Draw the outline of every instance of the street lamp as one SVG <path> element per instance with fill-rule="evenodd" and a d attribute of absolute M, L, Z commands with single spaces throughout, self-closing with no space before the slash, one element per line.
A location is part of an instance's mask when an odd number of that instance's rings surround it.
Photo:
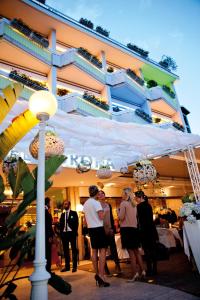
<path fill-rule="evenodd" d="M 57 107 L 57 101 L 53 94 L 47 91 L 37 91 L 29 98 L 29 108 L 31 112 L 35 115 L 40 122 L 39 125 L 39 138 L 38 161 L 37 184 L 36 216 L 36 225 L 35 248 L 34 271 L 29 278 L 32 284 L 31 295 L 31 300 L 39 300 L 37 299 L 48 300 L 48 287 L 47 282 L 51 275 L 46 271 L 45 246 L 45 201 L 44 203 L 45 195 L 45 131 L 46 121 L 52 116 L 56 113 Z"/>

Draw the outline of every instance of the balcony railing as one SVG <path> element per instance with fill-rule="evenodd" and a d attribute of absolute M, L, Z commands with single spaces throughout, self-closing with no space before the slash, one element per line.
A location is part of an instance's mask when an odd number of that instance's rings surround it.
<path fill-rule="evenodd" d="M 83 99 L 80 95 L 76 93 L 74 93 L 61 97 L 58 98 L 59 106 L 60 109 L 68 113 L 69 112 L 77 111 L 78 112 L 85 115 L 88 115 L 96 117 L 100 117 L 108 119 L 111 119 L 111 115 L 110 112 L 106 111 L 99 107 Z"/>
<path fill-rule="evenodd" d="M 113 119 L 119 122 L 133 123 L 144 124 L 149 124 L 149 122 L 148 121 L 144 119 L 139 116 L 138 115 L 134 110 L 126 109 L 128 110 L 124 110 L 117 112 L 112 111 L 112 119 Z"/>
<path fill-rule="evenodd" d="M 28 38 L 23 34 L 14 28 L 10 25 L 10 22 L 3 18 L 0 22 L 0 31 L 3 35 L 4 38 L 10 42 L 18 47 L 19 47 L 36 57 L 44 61 L 49 64 L 51 63 L 51 52 L 47 49 L 41 47 L 36 43 Z"/>
<path fill-rule="evenodd" d="M 162 87 L 158 86 L 151 88 L 148 90 L 148 98 L 152 100 L 163 99 L 170 105 L 174 107 L 173 108 L 177 109 L 177 100 L 176 98 L 172 98 L 168 93 L 164 91 Z"/>

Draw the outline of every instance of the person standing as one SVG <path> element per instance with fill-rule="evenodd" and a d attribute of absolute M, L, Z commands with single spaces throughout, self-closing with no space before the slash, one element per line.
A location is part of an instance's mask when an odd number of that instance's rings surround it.
<path fill-rule="evenodd" d="M 158 274 L 157 273 L 157 269 L 156 248 L 156 242 L 159 240 L 158 235 L 153 219 L 153 213 L 151 205 L 148 203 L 148 199 L 147 196 L 145 196 L 144 192 L 140 190 L 140 191 L 135 192 L 136 200 L 138 204 L 137 205 L 138 216 L 140 235 L 142 245 L 145 255 L 147 267 L 147 275 L 149 276 Z"/>
<path fill-rule="evenodd" d="M 103 223 L 107 239 L 108 246 L 110 246 L 110 248 L 111 256 L 115 263 L 115 269 L 116 273 L 121 273 L 121 269 L 120 267 L 118 255 L 115 240 L 115 231 L 114 220 L 112 212 L 112 208 L 111 205 L 106 202 L 105 193 L 103 190 L 100 190 L 98 194 L 98 200 L 99 200 L 104 211 L 104 216 Z M 110 273 L 106 262 L 105 266 L 105 270 L 107 275 L 110 275 Z"/>
<path fill-rule="evenodd" d="M 107 287 L 111 285 L 105 281 L 104 274 L 105 265 L 106 257 L 106 246 L 107 248 L 106 236 L 103 224 L 104 214 L 103 209 L 99 201 L 97 201 L 99 191 L 97 186 L 93 185 L 89 187 L 89 194 L 90 198 L 88 198 L 84 204 L 83 209 L 84 214 L 85 212 L 85 218 L 87 225 L 91 243 L 92 251 L 92 260 L 95 273 L 95 277 L 96 283 L 100 286 Z M 99 252 L 99 266 L 98 263 L 98 250 Z"/>
<path fill-rule="evenodd" d="M 65 267 L 60 271 L 62 272 L 69 271 L 70 269 L 70 258 L 69 243 L 71 244 L 72 256 L 72 272 L 76 272 L 77 270 L 77 260 L 78 256 L 77 245 L 78 225 L 78 217 L 77 212 L 70 209 L 71 204 L 70 201 L 66 200 L 63 204 L 63 213 L 61 214 L 60 221 L 60 231 L 63 248 L 65 263 Z"/>
<path fill-rule="evenodd" d="M 51 199 L 48 197 L 46 197 L 45 200 L 45 251 L 47 263 L 46 264 L 46 270 L 51 273 L 51 257 L 53 238 L 54 234 L 52 226 L 52 216 L 50 212 L 49 213 L 50 207 L 50 203 Z"/>
<path fill-rule="evenodd" d="M 120 226 L 121 240 L 122 248 L 126 248 L 129 253 L 132 271 L 132 278 L 127 282 L 133 282 L 141 277 L 145 277 L 146 273 L 144 269 L 141 255 L 139 251 L 140 243 L 138 228 L 137 217 L 137 209 L 133 194 L 131 188 L 124 188 L 122 195 L 122 201 L 118 212 L 118 216 L 121 222 Z M 136 260 L 140 268 L 140 275 L 136 270 Z"/>

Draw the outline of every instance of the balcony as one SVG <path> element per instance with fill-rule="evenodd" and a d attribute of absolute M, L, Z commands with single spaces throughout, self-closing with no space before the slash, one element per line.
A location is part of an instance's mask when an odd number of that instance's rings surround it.
<path fill-rule="evenodd" d="M 13 80 L 9 78 L 7 74 L 2 71 L 0 71 L 0 90 L 1 90 L 10 84 L 13 83 Z M 29 100 L 30 96 L 33 94 L 34 90 L 30 88 L 24 86 L 24 87 L 20 96 L 20 98 L 22 98 L 26 100 Z"/>
<path fill-rule="evenodd" d="M 20 32 L 18 30 L 11 26 L 11 24 L 8 20 L 4 19 L 0 19 L 0 35 L 3 39 L 4 41 L 8 42 L 25 51 L 30 55 L 31 54 L 38 59 L 42 61 L 47 64 L 51 64 L 51 52 L 47 49 L 43 48 Z"/>
<path fill-rule="evenodd" d="M 155 86 L 157 87 L 153 87 L 148 90 L 148 99 L 152 101 L 161 100 L 163 100 L 165 102 L 172 108 L 173 112 L 177 110 L 178 106 L 177 100 L 176 97 L 171 97 L 169 93 L 164 90 L 161 86 Z"/>
<path fill-rule="evenodd" d="M 111 95 L 115 98 L 123 101 L 137 106 L 141 106 L 145 103 L 146 99 L 146 88 L 138 83 L 137 81 L 132 78 L 127 74 L 125 70 L 120 70 L 112 73 L 106 74 L 106 83 L 111 86 Z"/>
<path fill-rule="evenodd" d="M 93 104 L 82 98 L 80 94 L 75 93 L 71 93 L 71 94 L 57 98 L 58 100 L 58 105 L 59 109 L 63 110 L 64 112 L 69 113 L 75 112 L 86 116 L 91 116 L 104 118 L 111 119 L 111 115 L 110 112 L 106 111 L 103 109 Z"/>
<path fill-rule="evenodd" d="M 133 123 L 142 124 L 146 125 L 150 123 L 146 120 L 142 118 L 133 110 L 126 109 L 128 110 L 125 110 L 117 112 L 112 112 L 112 119 L 113 119 L 119 122 Z"/>
<path fill-rule="evenodd" d="M 72 64 L 78 68 L 79 69 L 86 73 L 90 76 L 102 83 L 105 83 L 105 75 L 103 71 L 99 68 L 97 67 L 88 60 L 80 55 L 77 50 L 78 49 L 71 49 L 59 55 L 57 54 L 53 54 L 53 65 L 57 66 L 60 68 L 64 68 L 65 66 L 69 66 Z"/>

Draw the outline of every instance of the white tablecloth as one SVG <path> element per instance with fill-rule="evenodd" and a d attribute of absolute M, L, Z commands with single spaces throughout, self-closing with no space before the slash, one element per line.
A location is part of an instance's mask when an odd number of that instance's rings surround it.
<path fill-rule="evenodd" d="M 119 259 L 125 259 L 129 258 L 129 255 L 127 250 L 126 249 L 122 249 L 121 240 L 121 238 L 120 234 L 116 234 L 118 235 L 115 235 L 115 241 L 117 249 Z"/>
<path fill-rule="evenodd" d="M 177 229 L 172 227 L 173 228 L 169 228 L 169 229 L 173 234 L 176 239 L 179 240 L 181 246 L 183 246 L 183 242 L 181 237 Z"/>
<path fill-rule="evenodd" d="M 184 251 L 186 255 L 190 258 L 190 253 L 189 248 L 191 248 L 199 273 L 200 273 L 200 220 L 199 220 L 194 223 L 184 222 L 183 232 L 184 240 Z"/>
<path fill-rule="evenodd" d="M 176 247 L 176 242 L 175 238 L 173 234 L 170 230 L 170 229 L 165 228 L 161 228 L 157 227 L 157 230 L 159 238 L 159 242 L 163 244 L 164 246 L 165 244 L 165 247 L 169 248 Z"/>

